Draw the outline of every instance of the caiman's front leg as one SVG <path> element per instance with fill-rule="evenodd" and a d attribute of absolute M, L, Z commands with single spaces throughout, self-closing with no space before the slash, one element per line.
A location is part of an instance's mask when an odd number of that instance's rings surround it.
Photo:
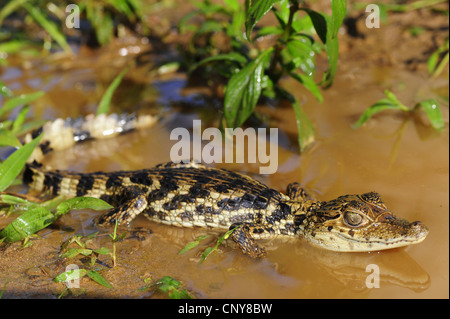
<path fill-rule="evenodd" d="M 119 225 L 126 225 L 130 223 L 133 219 L 147 208 L 147 199 L 145 193 L 139 188 L 135 186 L 132 186 L 127 188 L 123 191 L 121 195 L 118 195 L 112 200 L 120 204 L 111 210 L 100 217 L 98 222 L 100 225 L 113 224 L 117 221 Z"/>
<path fill-rule="evenodd" d="M 251 234 L 256 227 L 249 223 L 245 223 L 241 224 L 235 224 L 230 227 L 230 230 L 235 228 L 230 237 L 236 242 L 238 246 L 242 251 L 245 254 L 253 258 L 260 258 L 265 256 L 265 250 L 257 244 L 255 240 Z"/>
<path fill-rule="evenodd" d="M 295 182 L 290 184 L 287 187 L 286 195 L 292 200 L 302 201 L 309 200 L 313 200 L 312 196 L 311 196 L 303 189 L 299 183 Z"/>

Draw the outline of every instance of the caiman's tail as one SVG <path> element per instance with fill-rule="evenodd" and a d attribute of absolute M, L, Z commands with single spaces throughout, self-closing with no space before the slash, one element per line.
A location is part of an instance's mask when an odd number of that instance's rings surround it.
<path fill-rule="evenodd" d="M 63 119 L 59 119 L 49 122 L 25 136 L 24 142 L 27 143 L 43 133 L 40 143 L 35 149 L 27 162 L 23 176 L 23 182 L 32 188 L 42 192 L 45 188 L 44 181 L 50 177 L 55 173 L 48 169 L 44 168 L 41 162 L 44 156 L 48 153 L 54 150 L 63 150 L 72 147 L 75 143 L 91 139 L 100 139 L 112 137 L 138 129 L 152 127 L 157 121 L 157 117 L 149 115 L 122 114 L 100 115 L 94 115 L 92 114 L 85 117 Z"/>

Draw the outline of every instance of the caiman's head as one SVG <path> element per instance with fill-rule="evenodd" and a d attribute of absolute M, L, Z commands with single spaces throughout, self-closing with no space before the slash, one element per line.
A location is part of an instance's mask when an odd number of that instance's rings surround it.
<path fill-rule="evenodd" d="M 306 238 L 313 243 L 330 250 L 359 252 L 389 249 L 418 243 L 424 240 L 428 233 L 427 227 L 418 221 L 412 223 L 394 216 L 389 211 L 378 194 L 373 192 L 360 195 L 346 195 L 330 201 L 321 203 L 308 214 L 303 222 Z"/>

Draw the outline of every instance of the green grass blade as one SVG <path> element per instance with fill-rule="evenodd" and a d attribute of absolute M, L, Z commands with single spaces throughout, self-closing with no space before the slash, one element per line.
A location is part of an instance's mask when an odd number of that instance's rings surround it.
<path fill-rule="evenodd" d="M 17 150 L 6 159 L 0 166 L 0 191 L 4 191 L 15 179 L 20 173 L 24 166 L 26 162 L 41 139 L 42 137 L 42 133 L 40 136 L 23 146 Z"/>
<path fill-rule="evenodd" d="M 11 0 L 13 1 L 6 2 L 6 3 L 0 12 L 0 26 L 1 26 L 4 19 L 12 13 L 16 11 L 21 5 L 27 1 L 28 0 Z"/>
<path fill-rule="evenodd" d="M 398 110 L 402 108 L 397 104 L 393 103 L 390 99 L 381 99 L 381 100 L 366 109 L 357 121 L 357 122 L 352 125 L 352 127 L 356 129 L 360 127 L 370 119 L 371 117 L 380 112 L 389 109 L 396 109 Z"/>
<path fill-rule="evenodd" d="M 23 94 L 19 96 L 10 98 L 10 99 L 6 101 L 0 109 L 0 117 L 15 108 L 22 105 L 27 104 L 35 100 L 43 95 L 45 93 L 42 91 L 38 91 L 40 92 L 36 92 L 28 94 Z"/>
<path fill-rule="evenodd" d="M 185 247 L 178 253 L 179 255 L 183 254 L 188 251 L 191 250 L 196 247 L 201 243 L 199 242 L 203 240 L 208 237 L 210 236 L 208 235 L 205 235 L 201 236 L 194 241 L 192 241 L 185 245 Z"/>
<path fill-rule="evenodd" d="M 56 25 L 52 21 L 48 20 L 45 16 L 40 10 L 38 6 L 34 6 L 28 3 L 23 3 L 22 5 L 30 14 L 37 23 L 41 25 L 56 42 L 68 53 L 72 53 L 70 46 L 69 46 L 63 33 L 59 31 Z"/>
<path fill-rule="evenodd" d="M 109 112 L 112 97 L 115 91 L 120 84 L 124 76 L 127 72 L 131 66 L 132 65 L 130 65 L 120 72 L 118 76 L 114 79 L 107 89 L 102 98 L 98 106 L 97 113 L 97 115 L 101 114 L 105 114 Z"/>

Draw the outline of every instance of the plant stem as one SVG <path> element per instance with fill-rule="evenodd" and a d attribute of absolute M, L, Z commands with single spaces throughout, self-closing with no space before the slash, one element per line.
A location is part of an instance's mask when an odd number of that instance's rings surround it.
<path fill-rule="evenodd" d="M 281 52 L 289 38 L 290 38 L 292 29 L 292 25 L 295 13 L 299 10 L 299 0 L 291 0 L 290 2 L 289 15 L 287 24 L 282 35 L 278 39 L 275 45 L 275 52 L 270 64 L 268 73 L 274 75 L 271 77 L 274 83 L 278 82 L 282 75 L 282 70 L 276 75 L 276 68 L 280 60 L 281 56 Z"/>

